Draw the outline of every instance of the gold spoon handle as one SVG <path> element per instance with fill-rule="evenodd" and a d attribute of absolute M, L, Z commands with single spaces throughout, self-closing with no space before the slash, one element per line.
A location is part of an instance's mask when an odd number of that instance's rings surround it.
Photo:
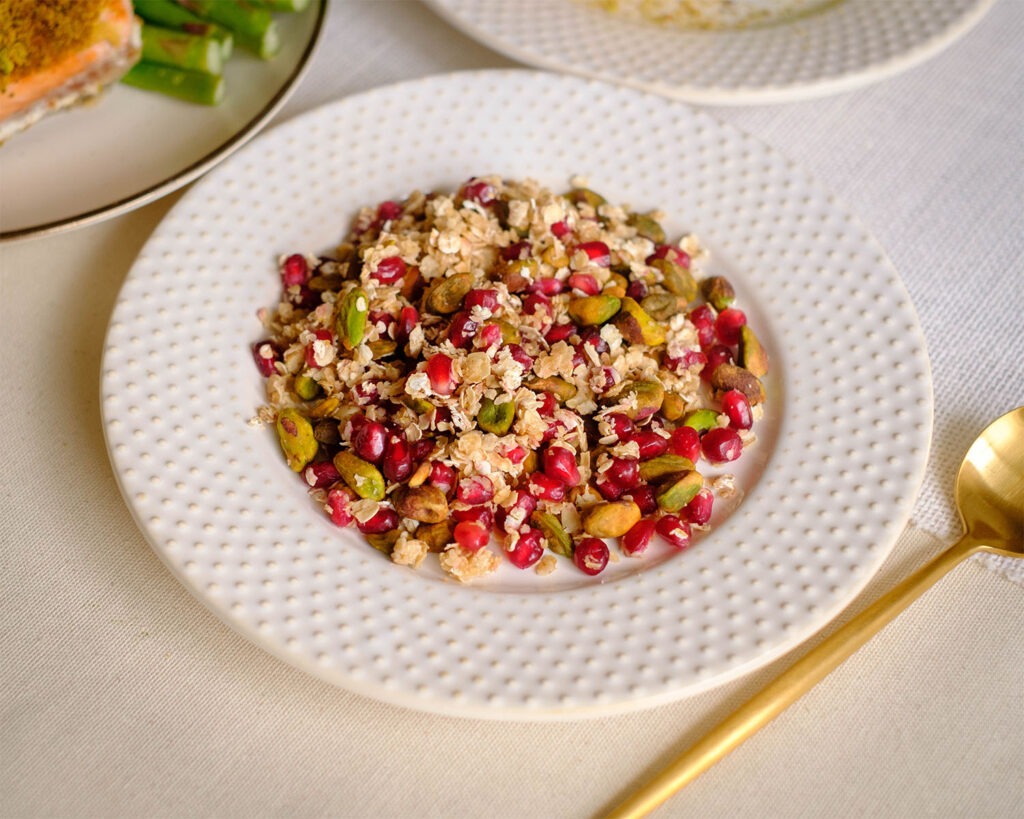
<path fill-rule="evenodd" d="M 954 567 L 979 548 L 978 544 L 965 537 L 916 571 L 824 640 L 672 762 L 652 780 L 643 784 L 608 814 L 608 819 L 645 816 L 771 721 L 823 679 Z"/>

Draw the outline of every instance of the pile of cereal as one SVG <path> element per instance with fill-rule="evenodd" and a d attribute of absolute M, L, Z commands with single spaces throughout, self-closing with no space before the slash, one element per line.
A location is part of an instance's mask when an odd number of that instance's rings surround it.
<path fill-rule="evenodd" d="M 416 567 L 432 552 L 447 573 L 463 582 L 493 572 L 503 561 L 547 575 L 563 557 L 587 574 L 598 574 L 617 555 L 640 555 L 657 535 L 681 551 L 690 544 L 693 527 L 707 527 L 715 494 L 732 488 L 729 474 L 705 482 L 698 465 L 731 462 L 756 440 L 751 427 L 761 417 L 767 357 L 723 276 L 694 276 L 702 252 L 693 236 L 668 244 L 657 212 L 640 213 L 610 203 L 576 179 L 568 193 L 558 195 L 534 182 L 477 176 L 452 193 L 413 193 L 402 202 L 388 201 L 360 211 L 345 242 L 328 258 L 294 254 L 281 259 L 283 294 L 277 308 L 262 315 L 269 336 L 253 345 L 254 358 L 266 380 L 267 402 L 257 419 L 274 425 L 285 457 L 336 525 L 354 526 L 395 562 Z"/>

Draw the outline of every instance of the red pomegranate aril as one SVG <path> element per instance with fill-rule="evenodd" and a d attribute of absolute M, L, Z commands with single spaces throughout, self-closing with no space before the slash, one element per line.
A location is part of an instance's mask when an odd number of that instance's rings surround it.
<path fill-rule="evenodd" d="M 397 511 L 389 507 L 382 506 L 378 510 L 372 517 L 361 523 L 357 521 L 357 527 L 363 534 L 381 534 L 395 529 L 399 526 L 400 519 Z"/>
<path fill-rule="evenodd" d="M 657 511 L 658 506 L 654 487 L 644 484 L 631 489 L 628 494 L 633 501 L 639 508 L 642 515 L 648 515 L 653 514 Z"/>
<path fill-rule="evenodd" d="M 565 289 L 565 282 L 553 277 L 547 277 L 536 280 L 530 287 L 530 291 L 550 297 L 562 293 Z"/>
<path fill-rule="evenodd" d="M 600 294 L 600 286 L 596 279 L 593 275 L 581 273 L 574 273 L 568 277 L 567 283 L 570 288 L 587 296 L 593 296 Z"/>
<path fill-rule="evenodd" d="M 663 454 L 668 450 L 668 439 L 653 430 L 645 429 L 635 431 L 627 437 L 627 441 L 636 443 L 639 448 L 639 456 L 641 460 L 648 460 Z"/>
<path fill-rule="evenodd" d="M 458 522 L 470 522 L 478 525 L 489 531 L 494 526 L 494 513 L 487 505 L 479 505 L 468 508 L 462 509 L 451 508 L 451 515 L 452 519 Z"/>
<path fill-rule="evenodd" d="M 720 312 L 715 320 L 715 331 L 718 338 L 724 345 L 735 345 L 739 342 L 741 329 L 747 322 L 745 314 L 737 308 L 728 307 Z"/>
<path fill-rule="evenodd" d="M 705 433 L 701 440 L 701 449 L 705 458 L 712 463 L 721 463 L 733 461 L 740 457 L 743 445 L 740 436 L 734 429 L 726 427 L 717 427 Z"/>
<path fill-rule="evenodd" d="M 671 371 L 680 374 L 684 372 L 692 370 L 699 373 L 706 367 L 708 360 L 707 356 L 703 351 L 697 350 L 684 350 L 680 356 L 666 356 L 663 360 L 664 366 Z"/>
<path fill-rule="evenodd" d="M 587 256 L 591 263 L 601 267 L 607 268 L 611 266 L 611 259 L 610 250 L 607 244 L 601 241 L 583 242 L 575 247 L 576 251 L 583 251 Z"/>
<path fill-rule="evenodd" d="M 636 487 L 640 479 L 639 461 L 633 458 L 617 457 L 612 457 L 609 468 L 603 472 L 604 477 L 623 489 L 628 490 Z"/>
<path fill-rule="evenodd" d="M 326 488 L 337 482 L 341 477 L 339 472 L 331 461 L 313 462 L 307 466 L 303 472 L 303 476 L 307 484 L 312 488 Z"/>
<path fill-rule="evenodd" d="M 694 428 L 687 426 L 681 426 L 672 431 L 669 440 L 669 451 L 673 454 L 688 459 L 695 464 L 699 458 L 701 450 L 701 442 L 699 433 Z"/>
<path fill-rule="evenodd" d="M 432 389 L 437 395 L 444 396 L 450 395 L 454 389 L 454 376 L 452 359 L 443 353 L 436 353 L 427 360 L 426 367 L 426 372 Z"/>
<path fill-rule="evenodd" d="M 355 520 L 350 510 L 350 503 L 354 499 L 347 489 L 329 489 L 326 499 L 326 505 L 328 513 L 333 523 L 339 526 L 344 527 L 349 525 Z"/>
<path fill-rule="evenodd" d="M 428 479 L 430 483 L 442 491 L 447 495 L 452 491 L 455 486 L 457 476 L 456 471 L 452 467 L 440 462 L 434 462 L 431 467 L 431 471 Z"/>
<path fill-rule="evenodd" d="M 502 259 L 509 261 L 521 260 L 529 257 L 532 246 L 528 240 L 520 240 L 502 249 L 501 254 Z"/>
<path fill-rule="evenodd" d="M 551 309 L 551 302 L 550 298 L 542 293 L 532 292 L 527 295 L 522 301 L 522 308 L 524 313 L 528 315 L 534 314 L 542 310 L 546 312 L 550 313 Z"/>
<path fill-rule="evenodd" d="M 560 341 L 564 341 L 577 332 L 577 327 L 571 323 L 556 323 L 545 333 L 545 340 L 552 345 Z"/>
<path fill-rule="evenodd" d="M 494 492 L 493 484 L 489 478 L 483 475 L 478 475 L 464 478 L 458 483 L 456 495 L 458 500 L 469 505 L 477 505 L 489 502 L 493 497 Z"/>
<path fill-rule="evenodd" d="M 609 343 L 601 336 L 599 329 L 591 327 L 584 330 L 580 333 L 581 343 L 591 345 L 599 355 L 610 351 Z"/>
<path fill-rule="evenodd" d="M 463 305 L 465 309 L 470 310 L 475 307 L 481 307 L 491 311 L 497 310 L 498 304 L 498 294 L 496 290 L 483 288 L 474 288 L 469 291 L 464 298 Z"/>
<path fill-rule="evenodd" d="M 544 551 L 541 532 L 533 527 L 523 527 L 519 532 L 518 538 L 512 549 L 505 551 L 510 562 L 518 568 L 523 569 L 529 568 L 538 562 L 543 555 Z"/>
<path fill-rule="evenodd" d="M 390 285 L 395 284 L 403 279 L 407 271 L 407 267 L 404 261 L 398 256 L 391 256 L 380 260 L 371 275 L 375 279 L 383 284 Z"/>
<path fill-rule="evenodd" d="M 501 329 L 499 325 L 492 323 L 487 323 L 482 326 L 478 332 L 474 341 L 474 345 L 483 350 L 488 350 L 493 346 L 501 343 L 502 339 Z"/>
<path fill-rule="evenodd" d="M 495 187 L 485 180 L 472 179 L 463 185 L 461 192 L 463 198 L 477 202 L 483 205 L 491 204 L 497 197 Z"/>
<path fill-rule="evenodd" d="M 690 265 L 690 256 L 680 248 L 668 245 L 658 245 L 652 254 L 645 260 L 649 264 L 655 259 L 667 259 L 687 269 Z"/>
<path fill-rule="evenodd" d="M 537 409 L 539 416 L 546 418 L 551 418 L 558 406 L 557 400 L 552 393 L 543 393 L 539 398 L 541 403 Z"/>
<path fill-rule="evenodd" d="M 414 464 L 419 464 L 431 455 L 435 448 L 435 441 L 429 438 L 422 438 L 411 443 L 410 446 L 411 453 Z"/>
<path fill-rule="evenodd" d="M 558 239 L 563 240 L 573 232 L 565 220 L 553 223 L 550 227 L 552 234 Z"/>
<path fill-rule="evenodd" d="M 645 518 L 637 522 L 620 540 L 622 551 L 629 556 L 641 554 L 647 549 L 655 533 L 656 523 L 653 519 Z"/>
<path fill-rule="evenodd" d="M 594 480 L 593 485 L 604 500 L 609 501 L 614 501 L 620 499 L 626 490 L 621 486 L 606 478 L 600 477 Z"/>
<path fill-rule="evenodd" d="M 470 552 L 477 552 L 486 545 L 490 539 L 490 532 L 478 523 L 463 521 L 455 525 L 453 532 L 453 537 L 456 543 L 463 549 Z"/>
<path fill-rule="evenodd" d="M 633 420 L 623 413 L 610 413 L 606 419 L 611 426 L 614 433 L 620 440 L 626 440 L 633 432 L 635 428 Z"/>
<path fill-rule="evenodd" d="M 543 471 L 548 475 L 560 481 L 567 486 L 574 487 L 580 482 L 580 474 L 576 461 L 575 454 L 567 448 L 562 446 L 549 446 L 545 451 L 542 457 Z"/>
<path fill-rule="evenodd" d="M 703 525 L 709 522 L 712 513 L 714 497 L 711 491 L 703 487 L 683 510 L 683 514 L 688 521 L 695 525 Z"/>
<path fill-rule="evenodd" d="M 305 360 L 308 367 L 312 369 L 320 369 L 335 360 L 334 339 L 332 332 L 323 328 L 314 331 L 315 340 L 305 346 Z"/>
<path fill-rule="evenodd" d="M 454 346 L 464 349 L 470 347 L 478 329 L 478 323 L 470 318 L 470 314 L 466 311 L 460 311 L 455 314 L 448 329 L 448 338 Z"/>
<path fill-rule="evenodd" d="M 538 501 L 534 496 L 524 490 L 516 490 L 516 500 L 507 508 L 499 507 L 495 513 L 495 522 L 498 527 L 509 532 L 516 531 L 522 528 L 527 522 L 532 514 L 537 509 Z"/>
<path fill-rule="evenodd" d="M 351 441 L 353 450 L 360 458 L 375 464 L 380 462 L 384 455 L 387 438 L 387 432 L 383 424 L 373 421 L 367 421 L 354 430 Z"/>
<path fill-rule="evenodd" d="M 401 217 L 403 213 L 403 209 L 402 205 L 394 201 L 388 200 L 380 203 L 377 212 L 378 219 L 382 222 L 396 220 Z"/>
<path fill-rule="evenodd" d="M 403 482 L 409 478 L 414 468 L 411 449 L 409 444 L 404 435 L 391 433 L 387 436 L 381 466 L 381 470 L 385 478 L 390 482 L 397 483 Z"/>
<path fill-rule="evenodd" d="M 541 472 L 535 472 L 529 478 L 528 487 L 531 493 L 541 500 L 559 502 L 565 499 L 566 491 L 566 484 L 560 479 Z"/>
<path fill-rule="evenodd" d="M 528 372 L 532 369 L 534 363 L 533 359 L 522 346 L 516 343 L 509 343 L 507 347 L 510 356 Z"/>
<path fill-rule="evenodd" d="M 625 295 L 639 302 L 647 296 L 649 291 L 647 284 L 641 281 L 632 281 L 628 284 Z"/>
<path fill-rule="evenodd" d="M 399 343 L 403 343 L 408 340 L 412 332 L 419 323 L 419 314 L 416 308 L 411 306 L 406 306 L 401 309 L 398 317 L 395 330 L 395 338 Z"/>
<path fill-rule="evenodd" d="M 521 446 L 516 445 L 504 453 L 505 457 L 514 464 L 517 465 L 523 462 L 527 455 L 527 451 Z"/>
<path fill-rule="evenodd" d="M 368 313 L 367 319 L 369 325 L 377 329 L 378 333 L 383 337 L 387 337 L 389 328 L 396 323 L 395 319 L 389 312 L 382 310 L 373 310 Z"/>
<path fill-rule="evenodd" d="M 594 537 L 585 537 L 578 542 L 573 551 L 573 563 L 585 574 L 593 576 L 604 570 L 607 565 L 610 555 L 607 544 L 601 539 Z"/>
<path fill-rule="evenodd" d="M 715 314 L 713 310 L 710 306 L 705 304 L 698 307 L 688 313 L 688 318 L 697 331 L 699 344 L 703 347 L 707 347 L 713 343 L 715 335 Z"/>
<path fill-rule="evenodd" d="M 254 360 L 259 371 L 262 376 L 268 377 L 276 373 L 275 363 L 281 358 L 279 352 L 275 344 L 268 340 L 263 340 L 253 345 L 252 350 Z"/>
<path fill-rule="evenodd" d="M 675 548 L 681 551 L 691 546 L 691 532 L 689 524 L 675 515 L 669 514 L 659 518 L 656 524 L 656 532 Z"/>
<path fill-rule="evenodd" d="M 734 389 L 725 392 L 721 397 L 721 402 L 724 413 L 728 416 L 732 427 L 743 430 L 750 429 L 753 424 L 753 415 L 749 400 L 742 391 Z"/>
<path fill-rule="evenodd" d="M 700 374 L 702 379 L 709 380 L 717 367 L 724 363 L 733 363 L 734 360 L 732 352 L 729 348 L 721 344 L 715 344 L 706 350 L 707 363 Z"/>
<path fill-rule="evenodd" d="M 284 288 L 305 285 L 310 277 L 310 271 L 308 263 L 304 256 L 300 254 L 292 254 L 287 257 L 282 264 L 281 269 L 281 277 Z"/>

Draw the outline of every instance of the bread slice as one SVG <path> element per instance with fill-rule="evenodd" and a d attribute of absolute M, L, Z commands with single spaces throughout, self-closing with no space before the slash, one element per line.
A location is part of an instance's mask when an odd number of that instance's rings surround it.
<path fill-rule="evenodd" d="M 141 50 L 140 23 L 134 15 L 131 0 L 0 0 L 0 142 L 29 127 L 51 112 L 67 108 L 94 97 L 106 86 L 115 82 L 138 61 Z"/>

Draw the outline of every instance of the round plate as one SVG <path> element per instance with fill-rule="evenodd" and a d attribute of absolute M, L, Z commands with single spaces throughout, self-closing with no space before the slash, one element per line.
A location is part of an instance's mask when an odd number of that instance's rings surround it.
<path fill-rule="evenodd" d="M 576 0 L 427 0 L 437 11 L 470 36 L 512 58 L 537 67 L 559 70 L 624 84 L 697 103 L 713 105 L 752 104 L 791 101 L 844 91 L 888 77 L 919 63 L 939 52 L 979 21 L 995 0 L 842 0 L 788 21 L 740 30 L 689 30 L 619 17 Z"/>
<path fill-rule="evenodd" d="M 924 467 L 931 429 L 931 389 L 923 338 L 906 292 L 882 249 L 851 214 L 798 167 L 761 143 L 681 104 L 603 83 L 530 71 L 485 71 L 435 77 L 376 90 L 307 113 L 263 135 L 190 189 L 151 237 L 126 281 L 111 320 L 102 367 L 102 411 L 113 468 L 140 528 L 175 575 L 209 608 L 254 642 L 288 662 L 356 692 L 414 708 L 492 718 L 544 718 L 598 715 L 661 703 L 711 687 L 765 663 L 814 633 L 842 609 L 876 571 L 909 515 Z M 729 276 L 772 355 L 768 410 L 739 479 L 745 499 L 700 542 L 684 553 L 623 561 L 592 579 L 565 562 L 548 578 L 504 564 L 488 582 L 467 586 L 392 563 L 353 531 L 334 528 L 284 463 L 272 429 L 249 424 L 265 396 L 249 348 L 263 333 L 256 311 L 276 304 L 278 255 L 298 250 L 325 251 L 340 241 L 358 207 L 421 189 L 452 189 L 471 175 L 494 172 L 560 189 L 579 173 L 613 202 L 666 211 L 669 236 L 694 230 L 711 250 L 707 270 Z M 573 129 L 564 127 L 569 109 L 577 111 Z"/>
<path fill-rule="evenodd" d="M 252 138 L 286 102 L 307 68 L 322 29 L 327 4 L 321 0 L 301 14 L 276 14 L 283 48 L 271 61 L 263 61 L 237 47 L 225 68 L 225 100 L 216 107 L 197 105 L 117 83 L 92 103 L 50 115 L 26 131 L 13 136 L 0 150 L 0 241 L 42 235 L 89 224 L 119 215 L 163 196 L 197 178 Z"/>

